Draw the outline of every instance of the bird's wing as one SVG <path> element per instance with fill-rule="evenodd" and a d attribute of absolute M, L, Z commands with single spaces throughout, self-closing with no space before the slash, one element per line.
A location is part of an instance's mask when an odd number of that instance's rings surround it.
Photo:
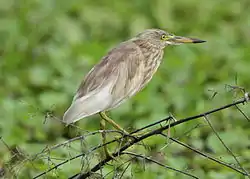
<path fill-rule="evenodd" d="M 142 59 L 142 55 L 137 45 L 131 41 L 129 42 L 125 42 L 116 48 L 112 49 L 100 62 L 100 63 L 93 67 L 84 80 L 81 84 L 75 96 L 71 105 L 64 115 L 63 120 L 67 124 L 75 122 L 83 118 L 111 108 L 117 103 L 128 96 L 129 91 L 134 90 L 129 88 L 136 88 L 140 84 L 136 84 L 134 80 L 138 73 L 140 66 L 140 60 Z"/>

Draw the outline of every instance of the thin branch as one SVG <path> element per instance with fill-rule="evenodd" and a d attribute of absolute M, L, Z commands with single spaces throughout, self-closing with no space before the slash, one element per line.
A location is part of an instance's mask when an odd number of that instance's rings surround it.
<path fill-rule="evenodd" d="M 235 106 L 242 115 L 246 118 L 248 122 L 250 122 L 250 118 L 237 106 L 239 105 L 235 105 Z"/>
<path fill-rule="evenodd" d="M 208 155 L 209 154 L 205 154 L 198 150 L 190 146 L 175 139 L 171 137 L 169 139 L 193 151 L 217 163 L 225 166 L 242 174 L 242 175 L 249 176 L 249 175 L 246 171 L 246 173 L 234 167 L 233 167 L 230 165 L 220 160 Z M 165 136 L 163 137 L 168 137 L 168 136 L 162 133 L 161 135 Z"/>
<path fill-rule="evenodd" d="M 65 146 L 68 144 L 78 140 L 83 140 L 90 136 L 104 132 L 103 130 L 97 130 L 99 131 L 90 132 L 86 134 L 79 136 L 73 138 L 63 142 L 55 145 L 51 147 L 48 147 L 48 146 L 44 148 L 41 152 L 35 155 L 34 158 L 38 157 L 40 155 L 51 151 L 52 150 L 56 149 L 60 147 Z M 122 135 L 124 135 L 124 133 L 120 131 L 116 130 L 105 130 L 105 133 L 118 133 Z"/>
<path fill-rule="evenodd" d="M 198 124 L 196 125 L 184 132 L 185 133 L 180 136 L 176 137 L 176 139 L 180 139 L 182 136 L 186 136 L 190 133 L 192 133 L 190 132 L 197 128 L 203 127 L 206 125 L 202 124 Z M 174 142 L 172 141 L 167 141 L 167 144 L 159 149 L 162 150 L 168 146 L 170 144 Z M 167 136 L 169 136 L 168 134 Z"/>
<path fill-rule="evenodd" d="M 53 167 L 49 169 L 44 172 L 41 173 L 33 178 L 34 179 L 38 178 L 49 173 L 51 171 L 55 169 L 56 169 L 62 165 L 67 163 L 71 161 L 80 157 L 82 157 L 86 155 L 82 153 L 80 154 L 75 156 L 69 159 L 65 160 L 66 161 L 59 163 L 61 164 L 56 165 Z"/>
<path fill-rule="evenodd" d="M 131 164 L 130 162 L 129 162 L 121 174 L 120 179 L 122 179 L 123 175 L 124 175 L 128 168 Z M 133 159 L 132 157 L 131 160 Z"/>
<path fill-rule="evenodd" d="M 132 158 L 131 158 L 121 164 L 111 171 L 106 174 L 105 173 L 105 177 L 104 175 L 103 178 L 107 177 L 109 175 L 115 171 L 115 170 L 120 168 L 126 164 L 128 163 L 129 164 L 125 167 L 125 171 L 122 172 L 122 176 L 124 172 L 125 174 L 125 172 L 130 165 L 132 160 L 134 159 Z"/>
<path fill-rule="evenodd" d="M 167 122 L 173 118 L 174 117 L 170 116 L 166 118 L 158 121 L 154 123 L 150 124 L 146 126 L 136 130 L 130 133 L 131 134 L 133 134 L 139 132 L 143 130 L 151 127 L 161 123 L 163 122 Z"/>
<path fill-rule="evenodd" d="M 149 158 L 149 157 L 134 153 L 130 152 L 123 152 L 120 154 L 125 154 L 134 156 L 138 158 L 141 158 L 156 164 L 165 168 L 168 169 L 181 173 L 187 176 L 189 176 L 193 178 L 197 179 L 199 178 L 195 176 L 186 172 L 179 170 L 169 166 L 163 164 L 153 159 Z"/>
<path fill-rule="evenodd" d="M 223 141 L 219 135 L 216 131 L 207 117 L 208 116 L 204 116 L 205 119 L 209 125 L 211 129 L 212 129 L 216 136 L 224 147 L 225 147 L 228 153 L 233 156 L 234 159 L 237 163 L 241 170 L 242 170 L 248 175 L 249 175 L 248 173 L 243 167 L 240 163 L 237 158 L 233 153 L 227 146 Z"/>

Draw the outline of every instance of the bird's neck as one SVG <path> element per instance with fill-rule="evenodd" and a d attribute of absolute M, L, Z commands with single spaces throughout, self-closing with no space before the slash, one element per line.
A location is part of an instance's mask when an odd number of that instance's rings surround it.
<path fill-rule="evenodd" d="M 164 52 L 162 47 L 161 49 L 159 46 L 154 45 L 147 41 L 138 40 L 134 42 L 139 48 L 144 58 L 143 59 L 143 68 L 142 66 L 144 76 L 143 77 L 143 81 L 141 85 L 141 89 L 142 88 L 150 81 L 154 74 L 157 70 L 161 63 L 163 56 Z"/>
<path fill-rule="evenodd" d="M 164 48 L 165 47 L 160 46 L 156 44 L 154 44 L 151 42 L 147 40 L 135 39 L 133 42 L 138 46 L 143 54 L 143 55 L 148 54 L 162 53 Z"/>
<path fill-rule="evenodd" d="M 156 61 L 160 60 L 161 61 L 164 51 L 163 50 L 164 48 L 158 45 L 152 44 L 150 41 L 138 39 L 133 42 L 139 47 L 139 48 L 142 54 L 145 58 L 146 61 L 151 61 L 158 60 Z"/>

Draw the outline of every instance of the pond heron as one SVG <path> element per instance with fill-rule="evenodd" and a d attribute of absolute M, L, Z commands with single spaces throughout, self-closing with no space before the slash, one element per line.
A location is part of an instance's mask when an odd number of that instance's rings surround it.
<path fill-rule="evenodd" d="M 109 51 L 100 61 L 100 62 L 93 67 L 86 76 L 80 85 L 71 105 L 65 113 L 62 120 L 67 124 L 73 123 L 83 118 L 99 113 L 101 117 L 100 127 L 103 131 L 105 128 L 105 122 L 109 123 L 115 128 L 123 133 L 128 134 L 124 129 L 106 115 L 105 112 L 110 110 L 118 106 L 133 96 L 145 87 L 152 78 L 161 63 L 164 52 L 164 48 L 170 45 L 177 45 L 185 43 L 202 43 L 206 41 L 200 39 L 177 36 L 160 29 L 149 29 L 140 33 L 131 39 L 121 43 Z M 102 133 L 103 142 L 105 143 L 105 133 Z M 105 148 L 106 155 L 108 155 L 107 149 Z"/>

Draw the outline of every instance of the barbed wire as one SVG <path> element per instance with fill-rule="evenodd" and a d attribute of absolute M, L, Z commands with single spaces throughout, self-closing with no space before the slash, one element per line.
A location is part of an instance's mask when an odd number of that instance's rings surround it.
<path fill-rule="evenodd" d="M 90 136 L 103 133 L 105 131 L 101 130 L 90 132 L 86 132 L 82 135 L 76 137 L 55 145 L 51 147 L 47 146 L 39 153 L 35 155 L 30 157 L 26 157 L 25 160 L 31 162 L 37 159 L 46 158 L 49 163 L 52 163 L 52 167 L 34 177 L 34 179 L 39 178 L 47 174 L 52 171 L 57 169 L 61 166 L 69 162 L 77 159 L 86 157 L 97 150 L 105 146 L 117 142 L 119 146 L 116 152 L 112 153 L 112 157 L 119 157 L 123 155 L 133 156 L 133 158 L 143 158 L 165 168 L 171 169 L 173 168 L 157 161 L 156 162 L 149 156 L 128 152 L 125 150 L 134 145 L 137 145 L 144 140 L 151 137 L 156 135 L 160 135 L 169 140 L 173 142 L 183 146 L 204 157 L 215 162 L 231 169 L 241 174 L 250 178 L 249 174 L 243 167 L 240 162 L 227 145 L 225 144 L 216 131 L 209 120 L 208 116 L 219 111 L 229 108 L 234 107 L 245 117 L 248 122 L 250 122 L 249 117 L 239 108 L 238 104 L 244 104 L 249 101 L 250 95 L 244 91 L 244 97 L 230 104 L 193 116 L 178 120 L 176 120 L 172 114 L 166 118 L 145 126 L 132 132 L 128 135 L 116 130 L 105 130 L 106 133 L 116 133 L 121 136 L 104 144 L 100 144 L 96 146 L 92 147 L 86 152 L 82 152 L 79 154 L 74 156 L 70 156 L 70 158 L 61 162 L 57 164 L 52 161 L 53 157 L 50 157 L 50 152 L 59 148 L 59 147 L 63 147 L 68 146 L 72 143 L 78 141 L 84 141 Z M 224 162 L 194 148 L 182 142 L 177 139 L 170 136 L 171 134 L 169 131 L 167 135 L 162 132 L 169 130 L 173 127 L 192 120 L 199 119 L 205 119 L 205 120 L 223 146 L 236 162 L 237 166 L 232 165 Z M 89 177 L 89 176 L 97 174 L 96 172 L 101 170 L 103 166 L 107 164 L 114 159 L 108 156 L 107 158 L 103 159 L 87 171 L 74 174 L 68 179 L 76 178 L 80 179 Z M 144 131 L 157 126 L 158 127 L 140 136 L 135 138 L 133 134 Z M 174 171 L 181 173 L 194 178 L 198 178 L 197 177 L 187 172 L 175 169 Z M 124 164 L 133 161 L 129 160 L 121 164 Z M 90 159 L 86 159 L 87 163 Z M 8 149 L 8 146 L 5 142 L 5 144 Z M 125 170 L 124 170 L 122 175 L 124 175 Z M 80 130 L 82 128 L 76 127 Z M 199 127 L 197 125 L 195 128 Z M 1 138 L 1 139 L 3 143 L 3 139 Z M 80 170 L 83 171 L 83 168 Z M 235 86 L 232 87 L 236 88 Z"/>
<path fill-rule="evenodd" d="M 169 124 L 162 127 L 156 129 L 146 134 L 127 143 L 123 146 L 116 152 L 113 153 L 112 156 L 116 157 L 118 156 L 124 151 L 128 148 L 137 143 L 141 141 L 154 135 L 162 134 L 162 132 L 170 128 L 189 121 L 191 120 L 198 119 L 216 112 L 229 108 L 238 104 L 244 104 L 249 101 L 249 93 L 245 93 L 243 98 L 232 103 L 203 113 L 193 116 L 182 119 Z M 107 158 L 101 161 L 97 164 L 91 169 L 88 172 L 84 173 L 78 173 L 70 177 L 69 179 L 77 178 L 78 179 L 83 179 L 89 177 L 91 174 L 96 172 L 97 171 L 107 163 L 112 160 L 112 157 L 108 156 Z M 240 173 L 244 175 L 249 177 L 249 174 L 246 172 L 241 172 L 234 167 L 231 168 L 233 168 Z M 223 163 L 220 164 L 222 164 L 229 167 L 229 166 Z M 169 116 L 168 118 L 165 119 L 169 119 Z"/>

